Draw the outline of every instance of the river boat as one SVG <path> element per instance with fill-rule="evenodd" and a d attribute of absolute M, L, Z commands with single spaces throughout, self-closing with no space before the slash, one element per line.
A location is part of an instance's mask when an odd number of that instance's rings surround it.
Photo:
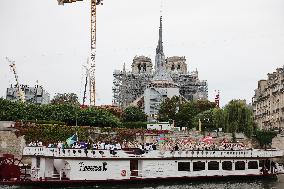
<path fill-rule="evenodd" d="M 275 149 L 225 150 L 184 150 L 170 151 L 154 150 L 143 152 L 139 149 L 104 150 L 98 149 L 94 150 L 82 149 L 68 149 L 50 148 L 43 146 L 38 147 L 25 147 L 23 150 L 23 156 L 31 158 L 32 162 L 28 174 L 30 176 L 23 179 L 16 178 L 20 176 L 15 175 L 15 179 L 4 180 L 0 181 L 1 184 L 16 185 L 40 185 L 44 184 L 59 185 L 84 184 L 119 183 L 144 182 L 149 181 L 151 182 L 163 180 L 188 180 L 207 179 L 212 178 L 216 179 L 233 178 L 270 178 L 284 173 L 283 166 L 273 161 L 274 158 L 283 157 L 283 152 Z"/>

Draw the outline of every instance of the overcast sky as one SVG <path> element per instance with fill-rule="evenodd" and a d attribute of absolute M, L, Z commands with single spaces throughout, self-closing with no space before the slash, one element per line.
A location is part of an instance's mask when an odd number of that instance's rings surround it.
<path fill-rule="evenodd" d="M 284 0 L 163 0 L 163 29 L 164 51 L 166 56 L 186 56 L 189 72 L 198 68 L 200 79 L 208 81 L 209 89 L 209 100 L 214 100 L 214 90 L 221 90 L 221 106 L 225 104 L 232 99 L 245 99 L 250 102 L 259 79 L 267 79 L 267 72 L 273 72 L 278 67 L 282 67 L 284 63 Z M 57 0 L 0 0 L 0 96 L 5 97 L 6 89 L 11 84 L 15 84 L 14 77 L 5 59 L 5 55 L 15 60 L 19 77 L 21 84 L 35 85 L 37 79 L 52 96 L 56 93 L 72 92 L 77 93 L 81 101 L 83 92 L 83 65 L 85 64 L 90 51 L 90 0 L 78 2 L 61 6 L 57 5 Z M 126 68 L 130 70 L 133 57 L 137 55 L 145 55 L 150 57 L 154 63 L 155 51 L 157 43 L 161 0 L 104 0 L 104 5 L 98 7 L 97 20 L 97 57 L 96 62 L 97 104 L 112 104 L 112 74 L 115 69 L 121 69 L 126 62 Z"/>

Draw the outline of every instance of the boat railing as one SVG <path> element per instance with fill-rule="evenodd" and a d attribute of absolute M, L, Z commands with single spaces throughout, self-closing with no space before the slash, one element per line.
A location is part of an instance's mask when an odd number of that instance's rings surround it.
<path fill-rule="evenodd" d="M 23 151 L 23 155 L 36 156 L 64 157 L 77 157 L 100 158 L 162 158 L 185 157 L 203 158 L 226 157 L 242 157 L 246 158 L 251 157 L 278 157 L 283 156 L 283 151 L 277 150 L 263 150 L 255 149 L 251 150 L 229 151 L 201 151 L 203 150 L 197 151 L 190 150 L 168 151 L 157 150 L 147 151 L 140 151 L 136 153 L 136 151 L 122 150 L 102 150 L 98 149 L 96 150 L 78 149 L 74 148 L 68 149 L 53 148 L 41 147 L 25 147 Z"/>

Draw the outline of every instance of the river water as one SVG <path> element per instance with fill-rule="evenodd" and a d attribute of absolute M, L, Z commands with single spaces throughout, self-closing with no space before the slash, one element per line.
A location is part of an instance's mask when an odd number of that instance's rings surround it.
<path fill-rule="evenodd" d="M 95 186 L 89 187 L 91 186 L 71 187 L 73 186 L 62 188 L 57 188 L 58 189 L 77 188 L 84 189 L 82 188 L 93 189 L 118 189 L 122 188 L 131 189 L 284 189 L 284 175 L 280 175 L 277 180 L 257 180 L 235 181 L 209 181 L 187 182 L 166 183 L 154 184 L 124 185 L 102 186 Z M 43 187 L 39 187 L 7 186 L 0 186 L 1 189 L 38 189 Z M 52 188 L 48 186 L 47 186 L 44 188 Z"/>

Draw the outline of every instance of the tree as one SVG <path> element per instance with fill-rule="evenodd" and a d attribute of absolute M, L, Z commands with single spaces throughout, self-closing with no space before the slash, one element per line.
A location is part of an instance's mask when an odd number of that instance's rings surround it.
<path fill-rule="evenodd" d="M 213 123 L 214 127 L 218 129 L 221 128 L 223 129 L 224 128 L 225 120 L 224 113 L 223 109 L 217 108 L 215 108 L 211 111 L 213 111 Z"/>
<path fill-rule="evenodd" d="M 51 101 L 51 104 L 63 104 L 76 105 L 80 105 L 79 101 L 78 100 L 78 96 L 74 93 L 65 93 L 63 94 L 57 93 Z"/>
<path fill-rule="evenodd" d="M 224 127 L 223 127 L 226 132 L 232 132 L 230 133 L 237 132 L 241 132 L 245 133 L 248 137 L 250 137 L 252 133 L 254 125 L 253 117 L 253 113 L 251 109 L 246 105 L 245 101 L 241 100 L 232 100 L 225 106 L 223 112 L 225 120 Z"/>
<path fill-rule="evenodd" d="M 271 145 L 272 141 L 272 140 L 276 135 L 277 137 L 277 132 L 273 131 L 262 130 L 258 130 L 255 132 L 255 136 L 259 143 L 261 147 L 261 148 L 266 147 Z"/>
<path fill-rule="evenodd" d="M 207 100 L 199 100 L 191 102 L 197 113 L 200 113 L 205 111 L 210 110 L 216 107 L 216 103 L 215 102 L 211 102 Z"/>
<path fill-rule="evenodd" d="M 209 109 L 211 110 L 207 110 L 200 113 L 195 116 L 193 120 L 194 125 L 198 130 L 199 123 L 199 119 L 201 122 L 202 130 L 205 131 L 211 131 L 219 128 L 214 125 L 214 118 L 213 120 L 214 113 L 213 109 Z"/>
<path fill-rule="evenodd" d="M 171 98 L 167 98 L 161 103 L 160 108 L 158 114 L 158 120 L 160 121 L 164 121 L 175 120 L 177 112 L 178 112 L 180 104 L 180 100 L 178 96 L 175 96 Z"/>
<path fill-rule="evenodd" d="M 69 104 L 59 104 L 55 105 L 51 104 L 43 105 L 29 104 L 25 104 L 18 102 L 11 102 L 7 100 L 0 99 L 0 120 L 7 121 L 18 121 L 20 120 L 34 122 L 63 122 L 69 125 L 78 125 L 91 126 L 95 126 L 102 127 L 100 126 L 114 127 L 118 127 L 122 125 L 120 119 L 115 116 L 111 113 L 106 110 L 100 109 L 94 108 L 96 107 L 92 107 L 85 109 L 80 109 L 80 107 Z"/>
<path fill-rule="evenodd" d="M 143 122 L 147 120 L 147 115 L 137 107 L 131 106 L 127 107 L 124 111 L 122 116 L 122 120 L 125 122 Z"/>
<path fill-rule="evenodd" d="M 175 115 L 176 125 L 179 127 L 184 127 L 193 128 L 197 125 L 194 122 L 194 117 L 198 115 L 198 114 L 211 109 L 215 108 L 216 106 L 215 102 L 211 102 L 207 100 L 198 100 L 196 101 L 192 101 L 184 103 L 180 105 L 179 112 Z"/>

